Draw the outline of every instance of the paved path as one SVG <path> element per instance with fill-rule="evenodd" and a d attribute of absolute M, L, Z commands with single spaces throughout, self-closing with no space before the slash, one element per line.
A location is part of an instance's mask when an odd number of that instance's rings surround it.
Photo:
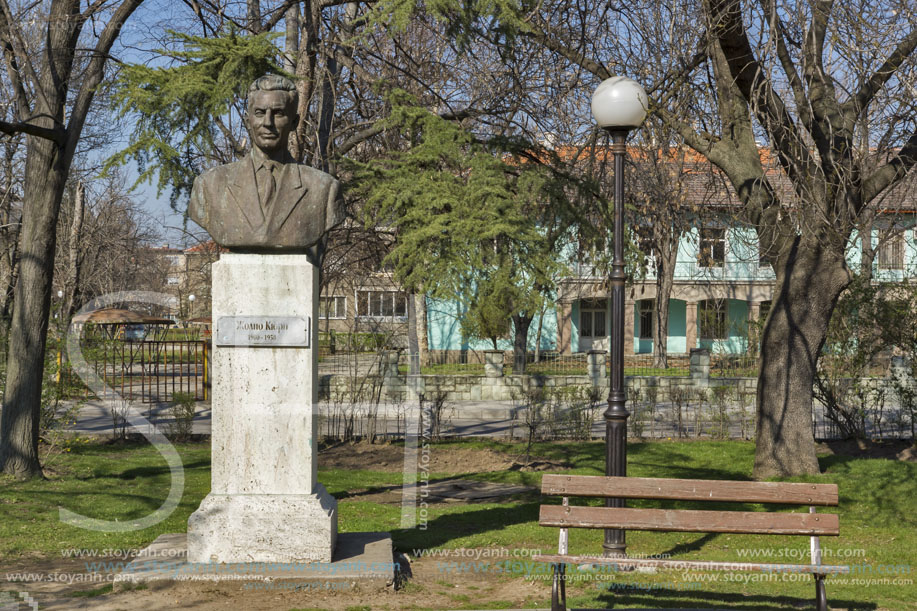
<path fill-rule="evenodd" d="M 510 401 L 466 401 L 448 403 L 443 416 L 443 434 L 449 436 L 480 436 L 502 438 L 525 438 L 527 434 L 525 407 Z M 319 434 L 325 436 L 339 436 L 343 429 L 343 421 L 352 418 L 354 434 L 361 437 L 373 424 L 376 434 L 388 433 L 398 436 L 404 435 L 405 417 L 416 419 L 419 411 L 417 404 L 379 404 L 374 411 L 375 423 L 367 419 L 368 405 L 331 404 L 321 401 L 317 407 L 321 416 L 319 423 Z M 82 407 L 72 430 L 76 432 L 104 435 L 111 434 L 113 423 L 111 412 L 103 401 L 90 401 Z M 651 426 L 646 412 L 641 415 L 643 435 L 656 438 L 677 437 L 675 412 L 671 406 L 660 404 L 654 413 L 655 425 Z M 151 404 L 135 403 L 129 409 L 168 432 L 168 425 L 172 420 L 168 404 Z M 199 434 L 211 434 L 211 407 L 209 403 L 198 402 L 192 431 Z M 742 430 L 739 413 L 732 411 L 729 428 L 730 436 L 737 439 L 749 434 L 753 425 L 751 413 L 746 413 L 746 428 Z M 603 404 L 596 411 L 591 433 L 594 438 L 604 438 L 605 425 L 602 416 Z M 693 438 L 693 412 L 684 413 L 685 436 Z M 698 423 L 704 435 L 708 436 L 715 426 L 706 420 L 706 415 L 702 409 L 703 420 Z M 629 423 L 629 435 L 635 435 L 633 413 Z M 628 409 L 635 411 L 629 404 Z"/>
<path fill-rule="evenodd" d="M 448 436 L 473 436 L 526 438 L 527 430 L 525 406 L 511 401 L 491 401 L 448 402 L 444 408 L 442 434 Z M 362 436 L 371 429 L 375 434 L 404 435 L 406 417 L 415 420 L 420 416 L 418 403 L 381 403 L 374 407 L 364 404 L 357 405 L 320 402 L 318 406 L 320 417 L 318 428 L 321 436 L 339 437 L 343 434 L 344 422 L 352 420 L 353 434 Z M 671 404 L 660 403 L 651 411 L 646 403 L 634 405 L 628 402 L 627 408 L 631 413 L 628 423 L 628 435 L 650 438 L 679 438 L 677 409 Z M 682 437 L 693 438 L 697 429 L 702 437 L 713 436 L 722 431 L 721 419 L 710 404 L 682 406 Z M 91 401 L 84 404 L 71 431 L 104 435 L 111 434 L 113 427 L 111 412 L 104 401 Z M 754 407 L 746 406 L 743 412 L 737 404 L 728 407 L 728 436 L 733 439 L 752 438 L 754 431 Z M 172 419 L 168 403 L 148 404 L 138 403 L 131 404 L 131 411 L 165 430 Z M 199 434 L 211 434 L 211 403 L 198 402 L 192 432 Z M 833 430 L 821 409 L 816 409 L 816 437 L 830 438 Z M 594 421 L 591 431 L 593 438 L 604 438 L 603 404 L 594 410 Z M 892 437 L 895 431 L 893 427 L 885 427 L 885 436 Z M 889 407 L 887 417 L 891 418 L 897 408 Z"/>
<path fill-rule="evenodd" d="M 451 416 L 447 416 L 449 435 L 507 437 L 512 432 L 516 437 L 523 434 L 521 424 L 511 416 L 515 409 L 512 401 L 481 401 L 458 404 L 451 409 Z M 89 401 L 81 408 L 75 424 L 70 430 L 75 432 L 104 435 L 111 434 L 113 426 L 111 411 L 103 401 Z M 161 427 L 167 426 L 173 419 L 169 413 L 169 404 L 146 404 L 138 403 L 130 407 L 131 412 Z M 377 417 L 377 426 L 381 429 L 383 422 L 388 433 L 404 432 L 404 412 L 383 404 Z M 200 434 L 211 434 L 211 408 L 209 403 L 198 402 L 192 432 Z M 366 420 L 360 417 L 366 410 L 361 406 L 348 407 L 361 422 Z M 320 432 L 325 433 L 333 421 L 332 417 L 323 418 Z M 333 411 L 327 403 L 319 403 L 320 414 L 327 414 Z M 361 429 L 361 423 L 357 423 L 357 434 Z M 335 406 L 340 414 L 343 406 Z"/>

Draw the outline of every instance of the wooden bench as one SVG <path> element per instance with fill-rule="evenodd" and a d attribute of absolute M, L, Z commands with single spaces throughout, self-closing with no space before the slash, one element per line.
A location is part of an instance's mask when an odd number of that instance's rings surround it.
<path fill-rule="evenodd" d="M 553 564 L 552 611 L 565 610 L 565 565 L 610 565 L 619 570 L 633 570 L 639 567 L 650 567 L 702 571 L 729 571 L 787 573 L 810 573 L 815 577 L 817 610 L 828 611 L 824 580 L 827 574 L 849 573 L 849 566 L 822 565 L 819 536 L 838 536 L 839 523 L 837 514 L 815 513 L 815 506 L 838 506 L 838 486 L 831 484 L 789 483 L 556 475 L 546 474 L 542 481 L 542 495 L 563 496 L 562 505 L 541 505 L 539 525 L 560 528 L 558 554 L 534 556 L 533 560 Z M 716 533 L 810 535 L 810 564 L 765 564 L 754 562 L 691 561 L 656 558 L 623 558 L 569 555 L 568 550 L 568 528 L 643 530 Z M 583 506 L 569 506 L 569 497 L 619 498 L 799 505 L 809 505 L 809 513 L 792 513 L 722 510 L 688 510 Z"/>

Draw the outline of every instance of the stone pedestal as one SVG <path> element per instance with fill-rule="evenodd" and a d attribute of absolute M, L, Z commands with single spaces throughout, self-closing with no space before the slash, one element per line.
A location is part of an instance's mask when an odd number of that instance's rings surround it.
<path fill-rule="evenodd" d="M 391 350 L 387 350 L 382 352 L 380 363 L 380 372 L 382 377 L 386 380 L 391 380 L 397 377 L 399 373 L 398 369 L 399 365 L 400 355 L 398 351 Z"/>
<path fill-rule="evenodd" d="M 699 387 L 705 387 L 709 385 L 711 358 L 709 350 L 700 348 L 690 349 L 690 356 L 689 365 L 690 375 L 695 385 Z"/>
<path fill-rule="evenodd" d="M 336 502 L 316 480 L 316 416 L 312 411 L 317 402 L 317 331 L 318 273 L 305 255 L 225 254 L 212 266 L 214 342 L 212 358 L 212 490 L 188 521 L 188 561 L 193 563 L 282 562 L 331 561 L 337 530 Z M 309 346 L 278 346 L 276 336 L 261 337 L 261 345 L 244 345 L 245 339 L 225 346 L 227 335 L 220 326 L 225 317 L 249 317 L 298 318 L 308 321 Z"/>
<path fill-rule="evenodd" d="M 484 362 L 485 376 L 491 378 L 503 377 L 504 361 L 504 352 L 501 350 L 486 350 L 484 353 Z"/>
<path fill-rule="evenodd" d="M 587 369 L 592 385 L 597 387 L 607 385 L 606 351 L 600 350 L 592 350 L 587 353 Z"/>

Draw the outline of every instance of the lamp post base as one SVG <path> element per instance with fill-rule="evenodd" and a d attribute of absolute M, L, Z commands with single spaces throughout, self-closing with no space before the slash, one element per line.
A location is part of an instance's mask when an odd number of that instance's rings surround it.
<path fill-rule="evenodd" d="M 604 416 L 606 423 L 606 476 L 626 477 L 626 425 L 629 414 L 623 406 L 623 398 L 616 397 L 609 403 L 609 407 Z M 606 529 L 603 547 L 603 556 L 608 557 L 626 557 L 626 544 L 625 531 L 621 529 Z M 625 507 L 625 499 L 618 498 L 606 498 L 606 507 Z"/>

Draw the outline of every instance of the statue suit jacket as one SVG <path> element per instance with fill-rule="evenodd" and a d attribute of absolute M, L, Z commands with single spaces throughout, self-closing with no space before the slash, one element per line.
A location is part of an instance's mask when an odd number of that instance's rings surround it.
<path fill-rule="evenodd" d="M 266 218 L 259 199 L 252 156 L 250 152 L 244 159 L 208 170 L 196 178 L 193 184 L 189 209 L 190 218 L 204 228 L 218 244 L 232 251 L 305 253 L 319 242 L 324 233 L 343 219 L 338 199 L 339 182 L 330 175 L 311 167 L 294 163 L 283 164 Z"/>

